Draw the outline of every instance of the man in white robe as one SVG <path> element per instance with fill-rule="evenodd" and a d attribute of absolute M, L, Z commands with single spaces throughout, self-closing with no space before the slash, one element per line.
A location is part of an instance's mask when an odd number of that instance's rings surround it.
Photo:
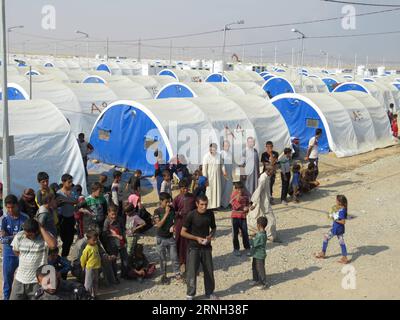
<path fill-rule="evenodd" d="M 206 191 L 206 195 L 209 199 L 208 206 L 211 209 L 216 209 L 220 208 L 221 204 L 222 186 L 222 168 L 221 157 L 217 150 L 217 146 L 214 142 L 210 145 L 209 152 L 203 157 L 203 165 L 202 170 L 203 174 L 208 180 L 209 185 Z"/>
<path fill-rule="evenodd" d="M 222 179 L 222 189 L 221 206 L 224 208 L 228 208 L 233 188 L 233 158 L 232 154 L 230 150 L 230 142 L 226 139 L 223 144 L 223 150 L 221 151 L 222 169 L 223 176 Z"/>
<path fill-rule="evenodd" d="M 268 240 L 272 242 L 280 242 L 277 238 L 276 225 L 276 220 L 272 208 L 271 204 L 270 181 L 270 177 L 274 174 L 274 170 L 272 167 L 268 167 L 265 172 L 261 174 L 258 182 L 258 186 L 251 198 L 251 202 L 252 204 L 247 218 L 248 230 L 250 235 L 257 233 L 257 219 L 262 216 L 266 217 L 268 220 L 268 224 L 266 229 L 267 235 Z"/>

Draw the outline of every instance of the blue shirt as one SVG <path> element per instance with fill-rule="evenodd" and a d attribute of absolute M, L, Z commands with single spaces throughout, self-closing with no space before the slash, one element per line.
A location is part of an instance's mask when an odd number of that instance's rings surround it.
<path fill-rule="evenodd" d="M 345 225 L 341 224 L 338 223 L 337 220 L 346 220 L 347 218 L 347 210 L 346 208 L 342 208 L 336 213 L 338 214 L 338 218 L 333 222 L 332 230 L 331 230 L 333 235 L 343 235 L 345 232 Z"/>
<path fill-rule="evenodd" d="M 293 186 L 297 186 L 297 188 L 300 184 L 300 174 L 299 172 L 295 172 L 294 174 L 293 172 L 292 185 Z"/>
<path fill-rule="evenodd" d="M 15 235 L 23 229 L 22 227 L 24 222 L 30 218 L 27 214 L 21 212 L 18 218 L 16 219 L 8 215 L 4 216 L 1 221 L 1 230 L 5 235 L 0 237 L 1 242 L 3 245 L 3 257 L 16 257 L 11 246 L 11 243 Z"/>

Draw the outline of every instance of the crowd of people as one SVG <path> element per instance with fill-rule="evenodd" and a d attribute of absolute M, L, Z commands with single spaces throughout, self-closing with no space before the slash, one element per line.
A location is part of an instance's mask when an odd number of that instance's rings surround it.
<path fill-rule="evenodd" d="M 38 190 L 26 189 L 19 200 L 14 194 L 4 198 L 5 207 L 2 217 L 0 238 L 3 245 L 3 299 L 95 299 L 98 295 L 98 287 L 101 279 L 105 285 L 119 284 L 120 279 L 144 281 L 154 276 L 157 266 L 146 257 L 141 235 L 155 227 L 155 239 L 161 276 L 159 285 L 168 285 L 172 280 L 187 285 L 187 299 L 192 300 L 196 296 L 197 278 L 201 267 L 204 277 L 205 295 L 211 299 L 218 299 L 214 292 L 215 286 L 212 252 L 212 243 L 215 239 L 217 227 L 214 212 L 218 210 L 229 210 L 231 217 L 233 254 L 240 257 L 240 237 L 247 256 L 253 259 L 252 266 L 253 284 L 262 290 L 267 287 L 265 265 L 267 240 L 278 242 L 275 218 L 272 207 L 275 203 L 273 194 L 276 175 L 280 172 L 281 184 L 281 203 L 287 206 L 289 194 L 294 202 L 299 202 L 301 195 L 318 186 L 318 143 L 323 131 L 318 128 L 314 137 L 310 140 L 305 159 L 307 163 L 303 170 L 300 159 L 293 160 L 293 148 L 285 148 L 281 156 L 276 152 L 271 141 L 266 142 L 265 150 L 260 156 L 255 147 L 255 138 L 248 137 L 243 160 L 238 166 L 240 174 L 236 176 L 228 139 L 224 142 L 220 154 L 216 144 L 211 144 L 201 166 L 191 174 L 186 165 L 177 159 L 174 163 L 164 163 L 159 153 L 154 153 L 158 160 L 155 165 L 154 178 L 159 199 L 159 205 L 152 214 L 145 208 L 141 186 L 142 172 L 137 169 L 124 187 L 121 171 L 114 170 L 112 183 L 107 185 L 108 176 L 103 174 L 91 186 L 89 196 L 82 195 L 82 186 L 73 184 L 73 177 L 67 173 L 61 176 L 61 184 L 50 183 L 50 177 L 45 171 L 37 174 Z M 324 258 L 328 242 L 334 235 L 338 236 L 342 250 L 342 263 L 347 263 L 347 253 L 343 238 L 345 221 L 347 217 L 347 198 L 339 196 L 333 220 L 334 226 L 324 239 L 322 252 L 318 254 L 318 258 Z M 170 258 L 174 278 L 168 278 L 167 262 Z M 173 183 L 176 179 L 179 190 L 178 196 L 173 197 Z"/>

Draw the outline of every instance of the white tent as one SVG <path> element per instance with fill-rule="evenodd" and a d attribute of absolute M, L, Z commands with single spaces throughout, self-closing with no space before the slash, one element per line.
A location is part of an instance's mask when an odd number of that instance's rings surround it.
<path fill-rule="evenodd" d="M 319 147 L 321 151 L 327 152 L 329 150 L 333 151 L 338 157 L 344 157 L 351 156 L 393 144 L 393 139 L 390 131 L 388 119 L 383 108 L 379 106 L 379 102 L 367 94 L 356 92 L 357 93 L 307 94 L 285 94 L 275 97 L 271 101 L 281 113 L 287 124 L 292 135 L 300 138 L 301 147 L 307 147 L 307 142 L 314 134 L 316 128 L 323 128 L 323 135 L 321 138 Z"/>
<path fill-rule="evenodd" d="M 43 100 L 31 100 L 29 101 L 10 101 L 9 107 L 10 135 L 14 137 L 15 155 L 10 157 L 11 180 L 11 192 L 19 196 L 25 188 L 37 189 L 37 182 L 36 177 L 38 172 L 43 171 L 47 172 L 50 177 L 50 182 L 55 182 L 60 183 L 61 174 L 68 173 L 74 177 L 74 183 L 82 185 L 85 194 L 87 194 L 86 185 L 86 180 L 83 162 L 78 145 L 65 118 L 62 114 L 54 105 L 47 101 Z M 0 111 L 0 119 L 2 114 Z M 2 118 L 0 122 L 2 125 Z"/>
<path fill-rule="evenodd" d="M 94 157 L 101 161 L 133 169 L 142 169 L 145 174 L 151 174 L 153 167 L 150 161 L 154 151 L 150 146 L 155 145 L 157 149 L 161 150 L 164 157 L 169 159 L 177 155 L 184 155 L 193 169 L 199 165 L 211 142 L 214 142 L 221 146 L 222 141 L 228 137 L 232 138 L 240 156 L 247 138 L 251 136 L 256 138 L 257 149 L 261 152 L 267 139 L 274 141 L 279 151 L 290 146 L 290 136 L 286 125 L 283 119 L 274 107 L 265 99 L 255 96 L 247 96 L 231 98 L 220 97 L 167 99 L 157 100 L 127 101 L 117 101 L 104 110 L 98 119 L 93 129 L 90 140 L 95 149 Z M 241 163 L 241 157 L 236 158 L 237 163 Z"/>
<path fill-rule="evenodd" d="M 221 92 L 220 95 L 229 97 L 232 96 L 241 96 L 246 94 L 244 90 L 235 83 L 229 82 L 207 82 L 210 84 L 215 87 Z"/>
<path fill-rule="evenodd" d="M 80 132 L 83 132 L 88 137 L 97 118 L 100 113 L 104 109 L 112 102 L 113 102 L 119 99 L 112 90 L 108 88 L 105 84 L 94 84 L 90 83 L 86 84 L 80 83 L 78 84 L 69 84 L 68 87 L 73 91 L 77 98 L 79 102 L 80 106 L 80 110 L 77 114 L 80 118 Z"/>
<path fill-rule="evenodd" d="M 128 78 L 124 76 L 112 76 L 104 80 L 108 81 L 107 82 L 107 86 L 121 99 L 151 99 L 152 95 L 145 89 L 145 87 L 139 84 L 132 81 Z"/>
<path fill-rule="evenodd" d="M 245 93 L 245 94 L 252 95 L 256 95 L 262 97 L 267 97 L 267 95 L 265 91 L 263 90 L 261 86 L 254 82 L 235 82 L 235 84 L 241 88 Z"/>

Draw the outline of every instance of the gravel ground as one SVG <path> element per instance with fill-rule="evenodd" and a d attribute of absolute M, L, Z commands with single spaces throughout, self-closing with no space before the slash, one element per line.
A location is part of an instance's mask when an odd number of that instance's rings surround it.
<path fill-rule="evenodd" d="M 266 264 L 267 278 L 270 286 L 269 290 L 258 290 L 248 285 L 251 274 L 251 259 L 245 256 L 239 257 L 233 256 L 229 212 L 217 212 L 217 238 L 213 244 L 213 252 L 217 294 L 223 299 L 245 300 L 250 299 L 262 300 L 267 299 L 399 299 L 400 276 L 397 271 L 400 262 L 399 207 L 400 189 L 399 146 L 397 146 L 350 158 L 339 159 L 332 155 L 323 156 L 320 163 L 321 177 L 321 187 L 303 198 L 299 204 L 289 203 L 289 206 L 275 205 L 274 209 L 277 219 L 278 234 L 282 242 L 278 244 L 268 244 Z M 186 287 L 183 283 L 172 283 L 166 286 L 157 285 L 160 276 L 158 272 L 154 278 L 140 283 L 136 281 L 123 281 L 120 285 L 101 290 L 101 299 L 141 300 L 185 299 Z M 331 223 L 326 214 L 335 203 L 336 194 L 345 194 L 349 201 L 349 212 L 350 218 L 346 226 L 345 238 L 352 264 L 344 267 L 337 262 L 340 257 L 340 248 L 336 238 L 331 240 L 328 250 L 328 259 L 321 261 L 312 257 L 314 253 L 320 251 L 323 235 L 329 230 Z M 151 261 L 157 261 L 154 232 L 152 231 L 141 240 Z M 149 193 L 143 198 L 152 214 L 155 207 L 156 198 L 154 193 Z M 342 283 L 349 272 L 355 275 L 354 288 L 344 289 Z M 198 279 L 198 299 L 204 299 L 203 279 L 201 275 Z M 276 198 L 280 193 L 279 182 L 274 189 Z"/>

